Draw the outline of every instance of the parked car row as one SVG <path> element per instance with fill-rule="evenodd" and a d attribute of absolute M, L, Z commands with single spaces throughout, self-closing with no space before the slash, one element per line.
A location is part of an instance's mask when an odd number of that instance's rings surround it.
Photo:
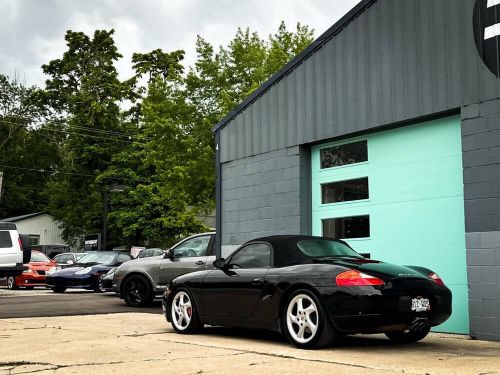
<path fill-rule="evenodd" d="M 127 254 L 115 252 L 91 252 L 69 265 L 59 266 L 48 258 L 34 252 L 33 260 L 23 274 L 13 279 L 26 287 L 36 286 L 45 272 L 46 285 L 58 294 L 69 288 L 83 288 L 99 292 L 114 291 L 130 306 L 140 307 L 147 305 L 156 297 L 161 297 L 164 316 L 176 332 L 182 334 L 198 332 L 205 324 L 274 330 L 283 333 L 292 344 L 300 348 L 316 348 L 328 345 L 341 335 L 363 333 L 383 333 L 391 340 L 397 342 L 415 342 L 425 338 L 431 328 L 445 322 L 451 314 L 452 295 L 439 276 L 431 270 L 420 266 L 399 266 L 367 258 L 353 250 L 346 242 L 330 238 L 294 235 L 264 237 L 246 242 L 225 259 L 215 259 L 215 232 L 208 232 L 188 237 L 166 251 L 155 249 L 134 260 Z"/>

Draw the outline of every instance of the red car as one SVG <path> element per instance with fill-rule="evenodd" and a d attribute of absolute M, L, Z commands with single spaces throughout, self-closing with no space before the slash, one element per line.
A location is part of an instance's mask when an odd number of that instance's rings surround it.
<path fill-rule="evenodd" d="M 31 259 L 29 263 L 25 264 L 29 269 L 24 271 L 20 276 L 11 276 L 7 278 L 7 287 L 10 289 L 16 289 L 19 287 L 24 287 L 28 289 L 32 289 L 36 286 L 46 286 L 46 273 L 51 269 L 56 267 L 57 263 L 47 257 L 44 253 L 37 251 L 32 251 L 31 255 Z"/>

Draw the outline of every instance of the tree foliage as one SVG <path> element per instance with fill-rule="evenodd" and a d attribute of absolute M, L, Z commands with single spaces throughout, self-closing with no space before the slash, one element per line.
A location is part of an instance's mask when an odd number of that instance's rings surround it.
<path fill-rule="evenodd" d="M 21 149 L 24 156 L 27 146 L 37 151 L 24 165 L 38 165 L 46 170 L 40 192 L 47 202 L 43 208 L 63 224 L 65 240 L 76 242 L 83 234 L 100 233 L 103 223 L 103 195 L 113 183 L 125 186 L 124 192 L 108 195 L 108 225 L 110 232 L 108 243 L 148 244 L 158 246 L 169 245 L 179 237 L 205 229 L 196 217 L 199 212 L 210 212 L 215 206 L 215 154 L 212 130 L 214 125 L 312 41 L 313 31 L 299 24 L 290 32 L 282 22 L 276 33 L 264 40 L 255 32 L 240 28 L 227 46 L 221 46 L 217 50 L 199 35 L 196 44 L 197 58 L 194 66 L 186 68 L 183 63 L 184 51 L 166 52 L 158 48 L 148 53 L 134 53 L 131 61 L 135 74 L 128 80 L 119 80 L 115 62 L 121 58 L 113 39 L 113 31 L 98 30 L 91 36 L 69 30 L 65 37 L 67 48 L 62 57 L 41 66 L 48 78 L 44 90 L 21 87 L 0 78 L 0 86 L 7 91 L 14 90 L 19 97 L 13 107 L 8 98 L 16 96 L 0 92 L 0 120 L 11 117 L 18 128 L 6 128 L 0 141 L 0 157 L 2 157 L 2 143 Z M 21 119 L 38 118 L 43 115 L 44 119 L 36 130 L 29 130 Z M 33 210 L 35 206 L 21 206 L 20 212 Z M 27 196 L 38 196 L 31 190 L 22 190 Z M 19 129 L 19 139 L 8 141 Z M 38 158 L 45 151 L 52 159 Z M 1 111 L 5 108 L 14 108 L 9 115 Z M 132 103 L 127 111 L 122 110 L 124 103 Z M 47 141 L 51 144 L 44 150 L 40 150 Z"/>

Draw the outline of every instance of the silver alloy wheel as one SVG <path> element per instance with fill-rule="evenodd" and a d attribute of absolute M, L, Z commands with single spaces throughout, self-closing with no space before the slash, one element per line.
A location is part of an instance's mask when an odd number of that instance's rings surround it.
<path fill-rule="evenodd" d="M 286 315 L 286 322 L 289 334 L 297 342 L 303 344 L 307 343 L 315 337 L 318 327 L 319 318 L 317 306 L 312 298 L 305 294 L 298 294 L 289 302 Z"/>
<path fill-rule="evenodd" d="M 171 314 L 172 322 L 178 330 L 186 330 L 189 326 L 192 316 L 192 306 L 190 298 L 188 294 L 183 291 L 179 291 L 174 297 L 171 307 Z"/>
<path fill-rule="evenodd" d="M 15 284 L 15 278 L 11 276 L 9 277 L 8 277 L 7 281 L 7 285 L 8 289 L 14 289 L 16 285 Z"/>

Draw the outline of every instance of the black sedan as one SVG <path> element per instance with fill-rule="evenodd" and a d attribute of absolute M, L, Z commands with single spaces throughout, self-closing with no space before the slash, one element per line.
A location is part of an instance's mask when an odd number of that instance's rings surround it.
<path fill-rule="evenodd" d="M 70 267 L 61 269 L 47 276 L 47 286 L 52 289 L 55 293 L 63 293 L 67 288 L 88 289 L 97 292 L 102 292 L 107 291 L 103 288 L 102 281 L 107 272 L 125 262 L 131 260 L 130 255 L 116 252 L 106 251 L 89 253 L 80 259 Z"/>
<path fill-rule="evenodd" d="M 166 318 L 178 333 L 189 333 L 197 331 L 206 324 L 267 329 L 283 332 L 291 343 L 301 348 L 322 347 L 332 343 L 338 335 L 361 333 L 385 333 L 388 338 L 397 342 L 415 342 L 424 338 L 432 327 L 443 323 L 451 314 L 451 293 L 436 273 L 423 267 L 413 266 L 399 266 L 365 258 L 356 252 L 345 242 L 328 238 L 290 235 L 261 238 L 250 241 L 241 246 L 226 259 L 217 259 L 214 263 L 216 269 L 196 272 L 177 277 L 168 285 L 163 297 L 163 308 Z"/>

